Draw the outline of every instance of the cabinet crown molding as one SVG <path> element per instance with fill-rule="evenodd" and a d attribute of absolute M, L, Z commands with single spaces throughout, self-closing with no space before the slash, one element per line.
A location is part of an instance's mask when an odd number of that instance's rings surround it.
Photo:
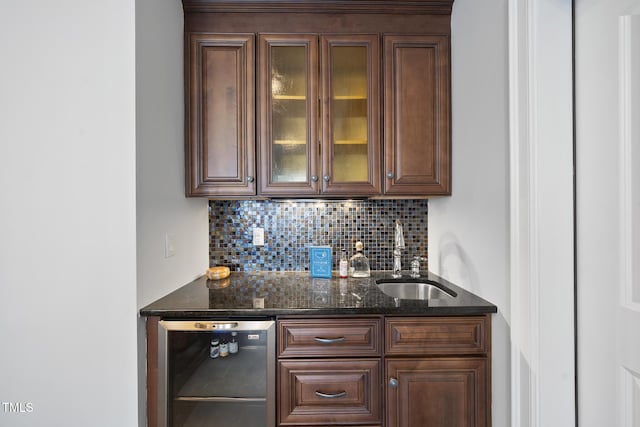
<path fill-rule="evenodd" d="M 186 12 L 243 12 L 314 13 L 392 13 L 397 14 L 401 13 L 414 14 L 451 14 L 454 0 L 335 0 L 329 1 L 323 0 L 197 0 L 183 0 L 183 7 Z"/>

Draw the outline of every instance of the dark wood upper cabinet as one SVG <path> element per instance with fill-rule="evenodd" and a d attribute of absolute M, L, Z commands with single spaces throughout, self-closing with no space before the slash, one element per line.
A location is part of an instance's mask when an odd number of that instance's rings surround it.
<path fill-rule="evenodd" d="M 379 87 L 379 40 L 377 35 L 335 35 L 321 37 L 321 65 L 322 87 L 321 107 L 322 125 L 322 193 L 330 195 L 343 195 L 372 196 L 380 193 L 380 171 L 379 118 L 380 114 Z"/>
<path fill-rule="evenodd" d="M 281 197 L 343 197 L 419 198 L 451 194 L 450 42 L 450 17 L 453 0 L 380 0 L 364 2 L 349 0 L 251 0 L 240 2 L 217 0 L 183 0 L 185 13 L 186 163 L 186 195 L 216 198 Z"/>
<path fill-rule="evenodd" d="M 318 38 L 314 35 L 280 34 L 259 34 L 259 64 L 258 68 L 259 106 L 259 146 L 260 194 L 275 196 L 310 195 L 317 194 L 319 189 L 318 174 L 317 124 L 318 120 Z"/>
<path fill-rule="evenodd" d="M 372 196 L 380 193 L 379 162 L 380 157 L 379 134 L 379 60 L 377 35 L 316 35 L 294 34 L 259 34 L 258 85 L 259 97 L 259 194 L 269 196 L 331 195 L 352 196 Z"/>
<path fill-rule="evenodd" d="M 449 40 L 448 35 L 385 35 L 384 40 L 384 92 L 385 96 L 384 115 L 384 174 L 384 194 L 389 195 L 451 195 L 450 87 Z"/>
<path fill-rule="evenodd" d="M 254 34 L 205 34 L 196 33 L 186 35 L 185 88 L 187 94 L 185 119 L 186 123 L 185 161 L 186 191 L 187 196 L 250 196 L 256 194 L 255 171 L 255 71 Z"/>

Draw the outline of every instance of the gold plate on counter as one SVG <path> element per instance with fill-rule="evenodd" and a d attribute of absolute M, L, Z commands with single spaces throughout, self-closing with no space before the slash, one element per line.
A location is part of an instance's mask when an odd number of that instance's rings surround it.
<path fill-rule="evenodd" d="M 208 268 L 205 274 L 209 280 L 218 280 L 227 278 L 230 274 L 230 270 L 229 267 L 223 266 L 214 266 L 216 267 L 212 267 Z"/>

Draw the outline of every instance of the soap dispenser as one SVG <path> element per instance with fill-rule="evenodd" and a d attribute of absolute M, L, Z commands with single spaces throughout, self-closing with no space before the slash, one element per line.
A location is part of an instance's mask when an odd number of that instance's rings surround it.
<path fill-rule="evenodd" d="M 349 264 L 349 276 L 356 278 L 363 278 L 370 277 L 370 268 L 369 261 L 366 256 L 362 252 L 363 246 L 362 242 L 358 241 L 355 246 L 356 251 L 355 255 L 351 257 Z"/>

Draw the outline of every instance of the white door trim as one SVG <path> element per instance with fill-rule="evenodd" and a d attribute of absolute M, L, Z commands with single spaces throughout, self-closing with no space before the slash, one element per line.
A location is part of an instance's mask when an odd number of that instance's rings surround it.
<path fill-rule="evenodd" d="M 572 18 L 571 0 L 509 0 L 510 182 L 511 376 L 511 427 L 569 426 L 575 423 L 574 309 L 573 164 Z"/>
<path fill-rule="evenodd" d="M 640 420 L 640 409 L 638 405 L 640 397 L 640 365 L 633 356 L 639 353 L 638 334 L 632 325 L 636 324 L 640 310 L 640 280 L 638 276 L 640 269 L 633 261 L 638 255 L 640 248 L 640 231 L 634 220 L 640 212 L 636 206 L 640 197 L 640 188 L 636 187 L 638 177 L 634 177 L 634 169 L 632 165 L 637 165 L 639 160 L 640 140 L 640 124 L 633 120 L 633 115 L 640 111 L 640 87 L 635 76 L 640 69 L 640 45 L 637 41 L 640 34 L 640 15 L 619 16 L 619 33 L 618 37 L 619 47 L 618 81 L 619 91 L 619 119 L 620 207 L 619 236 L 620 240 L 620 311 L 616 327 L 619 345 L 620 399 L 620 425 L 624 427 L 634 427 Z M 620 351 L 623 347 L 627 351 Z"/>
<path fill-rule="evenodd" d="M 634 81 L 638 78 L 632 74 L 640 71 L 640 44 L 634 41 L 640 34 L 640 15 L 626 15 L 619 18 L 619 106 L 620 170 L 620 222 L 621 254 L 620 258 L 621 266 L 622 291 L 620 297 L 622 306 L 635 311 L 640 311 L 640 295 L 634 295 L 634 271 L 634 265 L 633 261 L 635 240 L 640 238 L 633 226 L 634 210 L 633 202 L 638 198 L 635 194 L 632 164 L 640 159 L 636 152 L 640 147 L 633 146 L 639 138 L 640 126 L 634 122 L 632 115 L 640 113 L 640 85 Z"/>
<path fill-rule="evenodd" d="M 537 283 L 536 277 L 531 274 L 537 270 L 536 262 L 537 244 L 535 226 L 535 181 L 531 176 L 535 154 L 530 151 L 536 148 L 531 143 L 535 138 L 533 131 L 535 120 L 535 108 L 531 105 L 532 79 L 531 73 L 536 71 L 529 65 L 533 61 L 531 44 L 529 4 L 516 0 L 511 0 L 509 4 L 509 70 L 510 142 L 510 223 L 511 339 L 511 405 L 512 427 L 536 425 L 537 414 L 538 390 L 536 378 L 531 376 L 531 372 L 537 372 L 537 344 L 535 340 L 539 333 L 534 329 L 538 322 L 532 317 L 538 312 Z"/>

